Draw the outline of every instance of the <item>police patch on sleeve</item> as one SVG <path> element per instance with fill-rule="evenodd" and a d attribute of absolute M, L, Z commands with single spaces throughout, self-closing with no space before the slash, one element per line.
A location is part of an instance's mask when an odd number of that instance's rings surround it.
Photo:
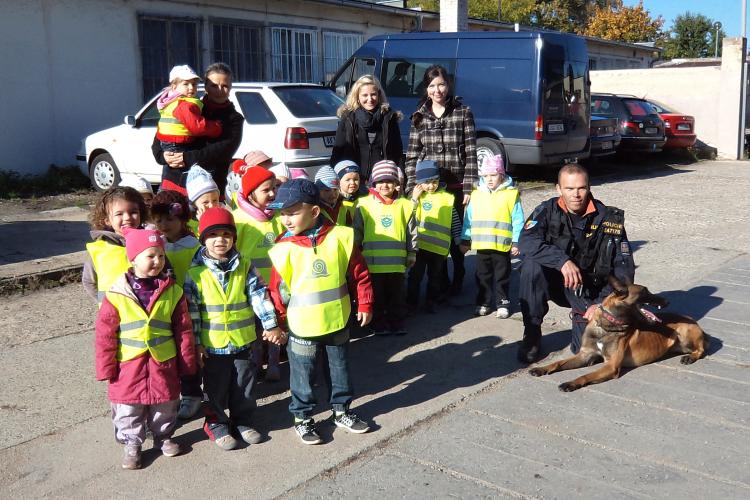
<path fill-rule="evenodd" d="M 629 244 L 629 242 L 625 241 L 621 241 L 620 248 L 621 253 L 624 254 L 629 255 L 631 252 Z"/>
<path fill-rule="evenodd" d="M 529 220 L 525 223 L 524 228 L 525 230 L 529 230 L 531 229 L 537 225 L 537 221 L 535 220 Z"/>

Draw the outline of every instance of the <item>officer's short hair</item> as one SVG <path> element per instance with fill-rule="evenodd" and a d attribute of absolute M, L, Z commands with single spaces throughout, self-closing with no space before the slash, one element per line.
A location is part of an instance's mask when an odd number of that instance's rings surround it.
<path fill-rule="evenodd" d="M 567 163 L 561 167 L 558 173 L 557 184 L 560 185 L 560 180 L 563 174 L 570 174 L 574 175 L 579 174 L 584 176 L 586 180 L 586 186 L 590 185 L 589 180 L 589 175 L 587 170 L 582 166 L 576 163 Z"/>

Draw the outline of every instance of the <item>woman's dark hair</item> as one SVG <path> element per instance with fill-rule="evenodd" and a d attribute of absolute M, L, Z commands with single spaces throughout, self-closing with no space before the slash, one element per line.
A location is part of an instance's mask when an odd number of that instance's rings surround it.
<path fill-rule="evenodd" d="M 215 62 L 210 65 L 206 68 L 205 75 L 206 80 L 211 74 L 216 73 L 223 74 L 232 77 L 232 72 L 229 66 L 222 62 Z"/>
<path fill-rule="evenodd" d="M 435 78 L 442 77 L 448 84 L 448 100 L 452 99 L 453 93 L 452 94 L 453 86 L 450 76 L 445 68 L 439 65 L 433 65 L 428 67 L 423 76 L 423 79 L 421 84 L 423 89 L 423 96 L 420 105 L 425 103 L 428 99 L 427 90 L 430 84 Z"/>

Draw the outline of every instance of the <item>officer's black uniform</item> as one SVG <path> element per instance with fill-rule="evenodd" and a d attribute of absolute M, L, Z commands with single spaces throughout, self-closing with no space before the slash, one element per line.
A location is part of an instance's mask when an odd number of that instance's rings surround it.
<path fill-rule="evenodd" d="M 526 221 L 519 240 L 519 247 L 523 260 L 520 272 L 520 301 L 524 325 L 524 338 L 519 354 L 519 358 L 535 346 L 538 350 L 541 340 L 541 324 L 549 309 L 547 303 L 549 299 L 564 307 L 571 307 L 572 328 L 571 351 L 576 354 L 580 347 L 582 334 L 586 324 L 582 316 L 591 304 L 600 303 L 611 291 L 607 279 L 611 272 L 620 279 L 632 281 L 634 276 L 634 264 L 630 247 L 624 227 L 624 212 L 614 207 L 608 207 L 591 197 L 585 216 L 578 216 L 562 208 L 564 202 L 556 197 L 541 203 Z M 584 281 L 580 290 L 565 289 L 561 269 L 566 260 L 572 260 L 579 268 Z"/>

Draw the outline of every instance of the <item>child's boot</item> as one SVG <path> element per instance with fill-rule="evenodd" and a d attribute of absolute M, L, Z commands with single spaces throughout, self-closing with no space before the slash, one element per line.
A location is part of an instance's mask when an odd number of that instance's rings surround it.
<path fill-rule="evenodd" d="M 141 446 L 133 444 L 126 444 L 124 448 L 124 452 L 122 462 L 122 468 L 128 470 L 135 470 L 141 468 Z"/>
<path fill-rule="evenodd" d="M 268 348 L 268 363 L 265 378 L 266 381 L 273 381 L 271 382 L 279 381 L 281 378 L 279 362 L 280 354 L 280 346 L 273 344 L 269 343 Z"/>

